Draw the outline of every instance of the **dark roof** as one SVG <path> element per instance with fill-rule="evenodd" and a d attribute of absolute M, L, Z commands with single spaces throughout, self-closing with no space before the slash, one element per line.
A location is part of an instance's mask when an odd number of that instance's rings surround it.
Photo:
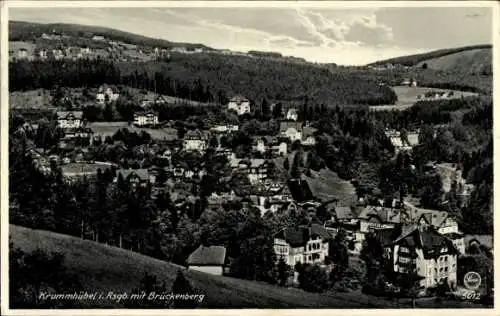
<path fill-rule="evenodd" d="M 206 131 L 202 131 L 198 129 L 194 129 L 196 130 L 191 130 L 187 131 L 185 135 L 184 134 L 184 139 L 195 140 L 207 140 L 209 136 L 209 133 Z"/>
<path fill-rule="evenodd" d="M 187 262 L 188 265 L 223 265 L 225 261 L 226 255 L 226 248 L 223 246 L 212 246 L 206 247 L 201 245 L 188 257 Z"/>
<path fill-rule="evenodd" d="M 392 244 L 401 234 L 401 227 L 399 226 L 395 228 L 393 228 L 377 229 L 375 232 L 376 236 L 382 244 L 384 246 L 388 246 Z"/>
<path fill-rule="evenodd" d="M 432 228 L 422 229 L 417 228 L 413 229 L 408 233 L 403 233 L 406 231 L 403 226 L 403 232 L 401 236 L 393 243 L 397 244 L 404 243 L 411 247 L 422 248 L 425 258 L 431 258 L 435 256 L 439 256 L 442 247 L 445 246 L 449 249 L 447 253 L 456 253 L 458 252 L 451 240 L 442 235 Z"/>
<path fill-rule="evenodd" d="M 317 224 L 312 224 L 309 226 L 305 226 L 292 227 L 286 228 L 275 234 L 275 237 L 283 239 L 289 244 L 293 247 L 305 246 L 312 236 L 316 236 L 320 237 L 324 241 L 329 240 L 332 236 L 324 226 Z"/>
<path fill-rule="evenodd" d="M 83 112 L 81 111 L 57 111 L 57 118 L 60 119 L 65 119 L 69 116 L 71 115 L 76 118 L 78 119 L 82 119 L 83 116 Z"/>

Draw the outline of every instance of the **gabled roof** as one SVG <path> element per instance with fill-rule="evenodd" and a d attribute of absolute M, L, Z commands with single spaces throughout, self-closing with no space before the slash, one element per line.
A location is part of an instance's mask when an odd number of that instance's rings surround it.
<path fill-rule="evenodd" d="M 225 261 L 226 257 L 226 248 L 223 246 L 211 246 L 207 247 L 200 245 L 194 252 L 190 254 L 187 260 L 187 265 L 196 265 L 200 266 L 205 265 L 223 265 Z"/>
<path fill-rule="evenodd" d="M 183 138 L 186 140 L 207 140 L 208 138 L 208 132 L 202 131 L 198 129 L 194 129 L 196 130 L 191 130 L 187 131 Z"/>
<path fill-rule="evenodd" d="M 245 97 L 240 95 L 237 95 L 233 96 L 230 100 L 230 102 L 234 102 L 239 104 L 245 102 L 249 102 L 249 100 Z"/>
<path fill-rule="evenodd" d="M 100 86 L 98 90 L 99 93 L 104 93 L 109 87 L 113 93 L 117 93 L 119 92 L 117 88 L 106 84 L 104 84 Z"/>
<path fill-rule="evenodd" d="M 410 217 L 411 218 L 418 221 L 423 217 L 427 222 L 429 224 L 436 227 L 440 227 L 449 216 L 447 212 L 428 209 L 418 208 L 420 207 L 411 206 L 406 203 L 405 205 Z"/>
<path fill-rule="evenodd" d="M 284 240 L 293 247 L 298 247 L 305 246 L 312 236 L 317 236 L 325 241 L 333 237 L 322 225 L 316 224 L 312 224 L 309 226 L 289 227 L 282 230 L 275 234 L 275 238 L 285 239 Z"/>
<path fill-rule="evenodd" d="M 75 118 L 78 119 L 82 119 L 83 115 L 83 112 L 81 111 L 57 111 L 57 113 L 56 114 L 58 119 L 65 119 L 69 116 L 71 115 Z"/>
<path fill-rule="evenodd" d="M 381 223 L 392 223 L 396 224 L 402 222 L 402 215 L 404 210 L 378 206 L 368 206 L 363 208 L 361 212 L 358 216 L 359 219 L 370 220 L 371 218 L 375 218 L 379 219 Z"/>
<path fill-rule="evenodd" d="M 423 229 L 410 227 L 410 229 L 406 229 L 402 227 L 403 232 L 400 237 L 395 240 L 394 244 L 399 244 L 404 243 L 412 247 L 420 248 L 423 250 L 424 256 L 427 259 L 435 256 L 439 256 L 441 250 L 444 246 L 448 248 L 448 253 L 456 253 L 458 252 L 451 240 L 440 234 L 436 230 L 432 228 Z"/>

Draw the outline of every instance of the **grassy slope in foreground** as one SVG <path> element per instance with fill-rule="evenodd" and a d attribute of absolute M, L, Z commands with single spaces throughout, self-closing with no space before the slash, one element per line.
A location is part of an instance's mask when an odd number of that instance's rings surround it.
<path fill-rule="evenodd" d="M 185 269 L 176 265 L 124 250 L 69 236 L 46 231 L 36 230 L 10 225 L 10 233 L 14 245 L 28 252 L 38 248 L 44 249 L 48 252 L 62 252 L 65 256 L 65 263 L 68 269 L 78 275 L 85 289 L 89 291 L 99 291 L 130 292 L 138 286 L 144 272 L 154 273 L 162 280 L 166 281 L 168 287 L 171 287 L 176 274 L 177 269 Z M 334 298 L 324 295 L 308 293 L 295 289 L 286 289 L 275 286 L 231 278 L 214 276 L 194 271 L 187 271 L 186 276 L 194 287 L 206 295 L 202 307 L 223 308 L 257 308 L 267 307 L 286 308 L 309 307 L 352 308 L 375 307 L 367 301 L 360 301 Z M 94 301 L 92 307 L 123 307 L 118 304 L 108 304 L 104 301 Z"/>
<path fill-rule="evenodd" d="M 51 252 L 62 252 L 65 256 L 65 264 L 70 271 L 77 274 L 85 290 L 89 291 L 122 293 L 126 291 L 130 294 L 137 287 L 145 271 L 156 274 L 160 280 L 165 280 L 168 287 L 172 286 L 177 270 L 185 268 L 173 264 L 128 251 L 65 235 L 46 231 L 30 229 L 10 224 L 10 235 L 15 246 L 26 252 L 30 252 L 38 248 Z M 225 277 L 214 276 L 194 271 L 184 271 L 192 286 L 205 295 L 205 299 L 199 308 L 397 308 L 410 308 L 410 301 L 402 299 L 398 303 L 385 299 L 363 294 L 358 291 L 349 293 L 340 293 L 332 292 L 319 294 L 309 293 L 296 289 L 286 289 L 281 287 L 249 281 Z M 417 307 L 424 308 L 465 307 L 482 308 L 480 306 L 464 302 L 444 301 L 436 302 L 432 299 L 417 300 Z M 85 301 L 80 308 L 123 308 L 120 304 L 103 301 Z"/>

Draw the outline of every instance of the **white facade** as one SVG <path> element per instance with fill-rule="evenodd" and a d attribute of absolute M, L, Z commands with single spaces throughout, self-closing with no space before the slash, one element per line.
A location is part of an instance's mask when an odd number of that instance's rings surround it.
<path fill-rule="evenodd" d="M 286 119 L 289 120 L 297 121 L 298 119 L 298 113 L 296 109 L 289 109 L 287 112 Z"/>
<path fill-rule="evenodd" d="M 189 269 L 206 273 L 214 275 L 217 275 L 222 276 L 223 274 L 223 267 L 221 266 L 197 266 L 193 265 L 195 266 L 189 266 Z"/>
<path fill-rule="evenodd" d="M 119 93 L 114 93 L 112 89 L 111 88 L 107 88 L 107 89 L 96 94 L 96 101 L 100 104 L 104 104 L 106 101 L 107 98 L 107 102 L 112 102 L 117 100 L 119 96 Z"/>
<path fill-rule="evenodd" d="M 205 140 L 201 139 L 185 139 L 183 142 L 183 149 L 187 151 L 203 151 L 205 150 L 207 146 L 207 142 Z"/>
<path fill-rule="evenodd" d="M 134 115 L 134 124 L 138 126 L 155 125 L 157 125 L 159 121 L 158 118 L 158 114 L 148 113 L 146 114 L 138 114 Z"/>
<path fill-rule="evenodd" d="M 328 242 L 324 241 L 319 238 L 309 240 L 305 246 L 291 247 L 284 239 L 274 238 L 274 250 L 278 259 L 282 258 L 286 264 L 293 267 L 297 262 L 314 264 L 312 263 L 319 263 L 324 262 L 325 257 L 328 255 L 329 246 Z"/>
<path fill-rule="evenodd" d="M 242 115 L 251 112 L 250 103 L 250 101 L 246 99 L 242 98 L 232 98 L 228 104 L 228 109 L 236 111 L 238 115 Z"/>
<path fill-rule="evenodd" d="M 446 279 L 449 285 L 457 285 L 457 256 L 454 254 L 448 254 L 448 248 L 444 247 L 439 251 L 443 254 L 432 259 L 425 259 L 422 249 L 415 249 L 417 257 L 414 259 L 417 274 L 424 278 L 420 281 L 420 285 L 426 288 L 432 287 L 437 285 L 441 282 Z M 394 250 L 394 271 L 403 273 L 407 272 L 406 268 L 401 264 L 411 263 L 411 256 L 403 256 L 404 253 L 411 253 L 408 248 L 395 245 Z"/>
<path fill-rule="evenodd" d="M 80 128 L 82 125 L 82 120 L 71 115 L 67 116 L 68 117 L 58 119 L 58 125 L 60 128 L 67 129 Z"/>
<path fill-rule="evenodd" d="M 296 140 L 301 141 L 302 137 L 302 131 L 296 129 L 292 127 L 291 127 L 286 130 L 285 135 L 292 141 L 290 142 L 298 141 Z"/>

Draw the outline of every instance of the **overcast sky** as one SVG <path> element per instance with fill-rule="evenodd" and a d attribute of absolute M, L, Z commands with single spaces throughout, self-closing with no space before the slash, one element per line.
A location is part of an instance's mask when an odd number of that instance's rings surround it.
<path fill-rule="evenodd" d="M 215 48 L 241 51 L 254 50 L 273 51 L 304 58 L 311 61 L 326 62 L 334 62 L 340 64 L 364 64 L 380 59 L 443 48 L 447 48 L 467 45 L 492 43 L 492 12 L 490 8 L 365 8 L 348 9 L 288 8 L 52 8 L 48 9 L 32 8 L 9 8 L 10 20 L 16 20 L 49 23 L 60 22 L 104 26 L 148 36 L 179 42 L 201 43 Z"/>

